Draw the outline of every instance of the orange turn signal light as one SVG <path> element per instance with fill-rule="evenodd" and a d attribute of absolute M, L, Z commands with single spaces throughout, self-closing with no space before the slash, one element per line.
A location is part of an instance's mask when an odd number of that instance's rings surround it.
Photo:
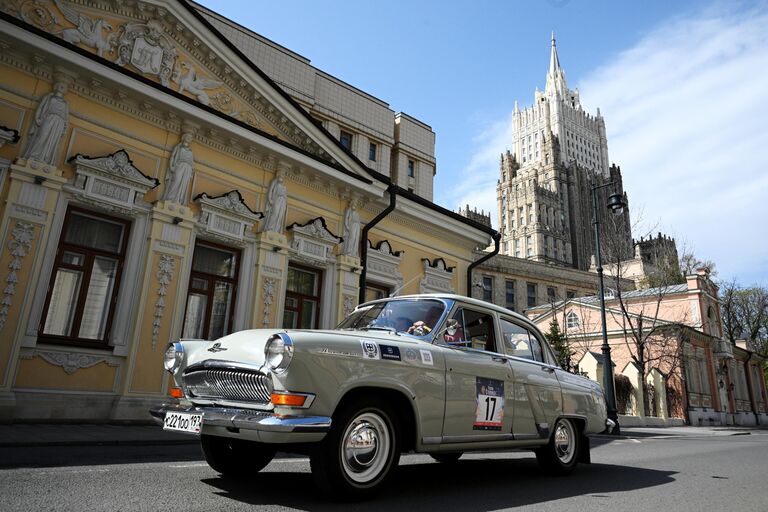
<path fill-rule="evenodd" d="M 289 394 L 279 393 L 271 393 L 271 400 L 274 405 L 287 406 L 303 406 L 306 401 L 307 396 L 303 395 Z"/>
<path fill-rule="evenodd" d="M 184 394 L 181 388 L 177 387 L 171 387 L 169 391 L 170 396 L 173 398 L 179 399 L 184 397 Z"/>

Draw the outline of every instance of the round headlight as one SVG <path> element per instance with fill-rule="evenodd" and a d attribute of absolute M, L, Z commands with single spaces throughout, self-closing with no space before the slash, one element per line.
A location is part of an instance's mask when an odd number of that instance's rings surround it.
<path fill-rule="evenodd" d="M 184 353 L 183 345 L 179 342 L 175 342 L 170 344 L 165 352 L 164 359 L 164 366 L 167 371 L 174 373 L 179 367 L 183 361 Z"/>
<path fill-rule="evenodd" d="M 286 370 L 291 361 L 293 353 L 293 344 L 291 338 L 285 333 L 278 333 L 270 337 L 265 347 L 265 361 L 272 371 L 279 373 Z"/>

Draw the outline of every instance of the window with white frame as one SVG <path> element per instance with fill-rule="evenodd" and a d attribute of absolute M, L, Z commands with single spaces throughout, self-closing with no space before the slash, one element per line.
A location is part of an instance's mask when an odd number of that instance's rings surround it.
<path fill-rule="evenodd" d="M 566 315 L 566 329 L 572 329 L 579 328 L 581 325 L 579 316 L 575 312 L 571 311 Z"/>
<path fill-rule="evenodd" d="M 48 342 L 90 346 L 106 345 L 109 340 L 110 329 L 125 256 L 130 223 L 125 220 L 77 208 L 71 206 L 67 211 L 60 238 L 39 332 L 40 339 Z"/>
<path fill-rule="evenodd" d="M 239 262 L 239 251 L 207 242 L 199 241 L 195 244 L 187 298 L 182 337 L 213 340 L 232 332 L 234 309 Z"/>

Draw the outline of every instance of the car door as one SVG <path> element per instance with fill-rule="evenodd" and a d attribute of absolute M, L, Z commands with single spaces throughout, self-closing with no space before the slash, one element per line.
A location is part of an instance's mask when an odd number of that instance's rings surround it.
<path fill-rule="evenodd" d="M 498 349 L 497 330 L 494 317 L 491 313 L 460 306 L 448 321 L 456 328 L 439 335 L 436 341 L 444 346 L 446 370 L 446 396 L 442 443 L 460 442 L 491 441 L 510 438 L 512 415 L 509 406 L 512 374 L 506 358 Z"/>
<path fill-rule="evenodd" d="M 556 375 L 556 368 L 549 359 L 549 354 L 539 333 L 510 317 L 500 317 L 499 321 L 504 353 L 509 356 L 509 363 L 513 376 L 513 401 L 512 408 L 514 412 L 512 429 L 515 439 L 522 439 L 548 437 L 550 428 L 562 409 L 562 396 L 560 384 Z"/>

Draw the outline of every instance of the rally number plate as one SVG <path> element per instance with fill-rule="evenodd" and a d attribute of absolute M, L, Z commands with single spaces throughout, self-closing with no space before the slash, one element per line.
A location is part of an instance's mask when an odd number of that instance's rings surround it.
<path fill-rule="evenodd" d="M 177 431 L 199 435 L 204 415 L 195 413 L 173 412 L 167 412 L 164 419 L 163 429 L 166 430 Z"/>

